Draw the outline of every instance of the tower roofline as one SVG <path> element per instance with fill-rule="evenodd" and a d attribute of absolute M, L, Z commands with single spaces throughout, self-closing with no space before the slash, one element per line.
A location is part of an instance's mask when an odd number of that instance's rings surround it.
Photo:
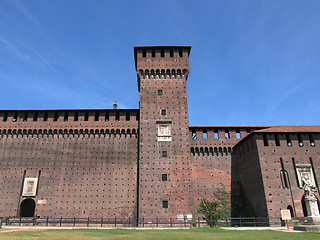
<path fill-rule="evenodd" d="M 137 69 L 137 54 L 138 50 L 148 50 L 165 49 L 169 49 L 167 50 L 174 49 L 187 49 L 188 53 L 188 57 L 190 55 L 191 47 L 192 46 L 136 46 L 135 48 L 134 46 L 134 51 L 135 65 L 136 71 Z"/>

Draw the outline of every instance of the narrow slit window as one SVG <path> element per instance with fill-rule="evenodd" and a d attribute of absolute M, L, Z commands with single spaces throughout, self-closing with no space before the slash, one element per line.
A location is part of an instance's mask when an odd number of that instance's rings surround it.
<path fill-rule="evenodd" d="M 197 134 L 195 130 L 193 130 L 192 133 L 192 139 L 197 139 Z"/>
<path fill-rule="evenodd" d="M 181 48 L 179 51 L 179 57 L 183 57 L 183 52 Z"/>
<path fill-rule="evenodd" d="M 16 122 L 18 118 L 18 112 L 15 112 L 12 120 L 14 122 Z"/>
<path fill-rule="evenodd" d="M 300 147 L 304 146 L 304 144 L 301 138 L 301 136 L 302 135 L 298 134 L 298 139 L 299 145 Z"/>
<path fill-rule="evenodd" d="M 105 115 L 105 121 L 109 121 L 109 112 L 106 112 Z"/>
<path fill-rule="evenodd" d="M 143 50 L 143 55 L 142 53 L 144 59 L 146 56 L 146 50 Z"/>
<path fill-rule="evenodd" d="M 264 146 L 269 146 L 268 141 L 266 134 L 263 134 L 263 138 Z"/>
<path fill-rule="evenodd" d="M 152 57 L 155 57 L 155 50 L 153 48 L 152 53 Z"/>
<path fill-rule="evenodd" d="M 289 134 L 286 134 L 286 136 L 287 146 L 291 147 L 292 145 L 291 139 Z"/>
<path fill-rule="evenodd" d="M 77 112 L 75 112 L 74 117 L 74 121 L 78 121 L 79 115 L 79 113 Z"/>
<path fill-rule="evenodd" d="M 47 121 L 48 119 L 48 112 L 45 112 L 44 115 L 43 121 Z"/>
<path fill-rule="evenodd" d="M 85 113 L 84 121 L 88 121 L 89 117 L 89 112 L 87 110 Z"/>
<path fill-rule="evenodd" d="M 165 50 L 161 49 L 161 57 L 164 57 L 165 53 L 164 55 L 164 51 Z"/>
<path fill-rule="evenodd" d="M 95 121 L 99 121 L 99 111 L 96 111 L 95 114 Z"/>
<path fill-rule="evenodd" d="M 130 112 L 128 110 L 126 113 L 126 121 L 130 121 Z"/>
<path fill-rule="evenodd" d="M 37 121 L 38 117 L 38 112 L 34 112 L 34 114 L 33 121 Z"/>
<path fill-rule="evenodd" d="M 170 52 L 170 57 L 173 57 L 174 55 L 173 49 L 171 49 Z"/>
<path fill-rule="evenodd" d="M 277 134 L 274 135 L 275 138 L 275 142 L 276 146 L 280 146 L 280 143 L 279 138 Z"/>
<path fill-rule="evenodd" d="M 64 121 L 68 121 L 68 113 L 67 110 L 64 114 Z"/>
<path fill-rule="evenodd" d="M 288 172 L 285 170 L 283 160 L 284 159 L 280 158 L 281 169 L 280 172 L 280 176 L 282 184 L 282 188 L 285 189 L 289 188 L 289 185 Z"/>
<path fill-rule="evenodd" d="M 116 111 L 116 115 L 115 120 L 118 121 L 119 121 L 120 117 L 119 118 L 119 113 L 120 112 Z"/>
<path fill-rule="evenodd" d="M 8 117 L 8 113 L 6 112 L 5 111 L 3 118 L 3 122 L 6 122 Z"/>
<path fill-rule="evenodd" d="M 28 112 L 25 112 L 23 119 L 24 122 L 26 122 L 28 118 Z"/>

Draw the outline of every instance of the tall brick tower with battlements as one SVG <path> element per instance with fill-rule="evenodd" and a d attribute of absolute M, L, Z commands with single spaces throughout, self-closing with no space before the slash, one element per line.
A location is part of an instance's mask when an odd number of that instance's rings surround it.
<path fill-rule="evenodd" d="M 183 46 L 178 46 L 172 47 L 169 46 L 165 47 L 135 47 L 134 51 L 140 97 L 139 156 L 139 176 L 138 205 L 139 218 L 146 218 L 155 216 L 162 217 L 180 217 L 191 214 L 192 205 L 190 156 L 188 140 L 189 136 L 189 129 L 188 116 L 186 83 L 189 71 L 189 56 L 191 47 Z"/>

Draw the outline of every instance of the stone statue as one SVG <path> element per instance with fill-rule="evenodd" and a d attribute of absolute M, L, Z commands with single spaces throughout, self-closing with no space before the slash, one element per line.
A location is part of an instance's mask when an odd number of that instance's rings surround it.
<path fill-rule="evenodd" d="M 304 176 L 302 179 L 302 183 L 304 192 L 304 197 L 307 199 L 316 199 L 315 194 L 316 190 L 312 183 L 308 177 Z"/>

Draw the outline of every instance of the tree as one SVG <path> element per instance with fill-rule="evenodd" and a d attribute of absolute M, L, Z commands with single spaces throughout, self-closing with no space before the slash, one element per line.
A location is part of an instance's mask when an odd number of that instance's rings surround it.
<path fill-rule="evenodd" d="M 210 201 L 206 199 L 202 199 L 200 204 L 199 206 L 198 213 L 202 213 L 207 223 L 210 227 L 214 227 L 217 223 L 219 219 L 227 217 L 230 217 L 231 213 L 230 200 L 230 194 L 225 188 L 223 184 L 221 184 L 221 186 L 213 195 L 214 201 Z"/>

